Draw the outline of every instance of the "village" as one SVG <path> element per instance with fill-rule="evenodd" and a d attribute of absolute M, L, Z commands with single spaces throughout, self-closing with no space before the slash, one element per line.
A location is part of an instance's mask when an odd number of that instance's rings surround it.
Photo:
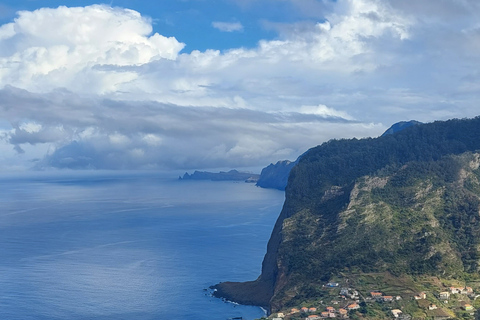
<path fill-rule="evenodd" d="M 449 286 L 445 283 L 439 283 L 438 279 L 433 286 L 427 282 L 429 290 L 415 292 L 410 289 L 399 290 L 399 288 L 392 287 L 392 292 L 385 291 L 369 286 L 360 285 L 361 288 L 356 288 L 347 280 L 322 284 L 322 290 L 328 293 L 322 300 L 308 301 L 303 305 L 272 314 L 268 319 L 277 320 L 313 320 L 333 318 L 344 319 L 392 319 L 405 320 L 428 319 L 436 320 L 459 319 L 474 319 L 475 313 L 480 306 L 480 294 L 476 294 L 474 289 L 468 285 Z"/>

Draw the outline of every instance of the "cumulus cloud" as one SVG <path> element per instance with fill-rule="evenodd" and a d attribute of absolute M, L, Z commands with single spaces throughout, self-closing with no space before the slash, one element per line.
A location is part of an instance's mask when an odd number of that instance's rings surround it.
<path fill-rule="evenodd" d="M 92 5 L 94 6 L 69 8 L 65 7 L 39 9 L 32 12 L 20 11 L 15 21 L 0 27 L 0 83 L 11 85 L 34 91 L 46 91 L 60 87 L 73 88 L 77 91 L 92 91 L 91 87 L 96 87 L 95 91 L 101 93 L 115 91 L 118 83 L 130 81 L 138 76 L 132 72 L 106 72 L 102 66 L 113 66 L 120 67 L 137 66 L 161 59 L 175 59 L 184 46 L 174 38 L 168 38 L 152 32 L 151 21 L 133 10 L 109 7 L 105 5 Z"/>
<path fill-rule="evenodd" d="M 396 121 L 414 119 L 425 122 L 440 119 L 475 116 L 478 112 L 477 100 L 480 89 L 478 62 L 480 33 L 477 18 L 480 7 L 475 1 L 420 1 L 340 0 L 332 2 L 282 0 L 296 4 L 301 12 L 311 11 L 308 20 L 291 23 L 264 22 L 264 26 L 278 32 L 278 39 L 261 40 L 255 48 L 234 48 L 224 51 L 210 50 L 181 53 L 185 44 L 152 32 L 151 20 L 131 10 L 99 5 L 77 8 L 40 9 L 32 12 L 21 11 L 13 22 L 0 26 L 0 103 L 0 117 L 10 125 L 0 129 L 0 151 L 10 150 L 11 156 L 26 159 L 47 155 L 38 166 L 93 168 L 151 168 L 158 167 L 191 168 L 262 165 L 284 158 L 293 159 L 310 147 L 332 138 L 375 136 Z M 228 31 L 242 26 L 213 23 L 214 27 Z"/>
<path fill-rule="evenodd" d="M 223 32 L 227 32 L 242 31 L 244 27 L 243 26 L 241 23 L 237 22 L 223 22 L 215 21 L 217 22 L 212 22 L 212 26 L 216 29 L 217 29 Z"/>

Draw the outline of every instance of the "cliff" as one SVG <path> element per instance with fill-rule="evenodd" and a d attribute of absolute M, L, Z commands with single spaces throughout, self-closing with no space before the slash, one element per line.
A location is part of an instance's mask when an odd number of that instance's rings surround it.
<path fill-rule="evenodd" d="M 333 140 L 311 149 L 303 155 L 291 172 L 286 190 L 286 201 L 273 230 L 262 266 L 262 273 L 257 280 L 246 283 L 224 283 L 217 285 L 217 294 L 242 303 L 266 306 L 275 311 L 317 295 L 321 284 L 340 272 L 378 272 L 387 271 L 393 274 L 426 274 L 461 277 L 467 275 L 476 276 L 479 270 L 480 218 L 480 183 L 479 156 L 475 151 L 480 150 L 480 117 L 473 119 L 441 122 L 412 126 L 394 134 L 372 139 Z"/>
<path fill-rule="evenodd" d="M 275 165 L 273 163 L 266 167 L 262 169 L 260 176 L 257 182 L 257 186 L 264 188 L 271 188 L 281 190 L 285 190 L 290 172 L 293 167 L 296 163 L 288 160 L 284 160 L 282 161 L 278 161 Z"/>

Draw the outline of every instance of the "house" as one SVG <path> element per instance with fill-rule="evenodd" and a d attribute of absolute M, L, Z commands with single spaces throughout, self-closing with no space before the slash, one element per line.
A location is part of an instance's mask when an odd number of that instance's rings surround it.
<path fill-rule="evenodd" d="M 370 292 L 370 295 L 374 298 L 378 298 L 382 297 L 382 293 L 380 292 Z"/>
<path fill-rule="evenodd" d="M 383 299 L 384 302 L 389 302 L 393 301 L 393 296 L 384 296 Z"/>
<path fill-rule="evenodd" d="M 349 310 L 355 310 L 360 308 L 360 306 L 356 303 L 354 303 L 347 306 L 348 311 Z"/>
<path fill-rule="evenodd" d="M 309 309 L 307 307 L 303 307 L 302 306 L 301 311 L 305 313 L 308 312 Z"/>
<path fill-rule="evenodd" d="M 307 310 L 309 311 L 307 312 L 312 313 L 317 311 L 317 308 L 313 307 L 312 307 Z"/>
<path fill-rule="evenodd" d="M 283 313 L 277 313 L 277 317 L 280 318 L 284 318 L 285 316 L 285 314 Z"/>
<path fill-rule="evenodd" d="M 465 304 L 462 308 L 467 311 L 469 311 L 474 310 L 473 306 L 469 304 Z"/>
<path fill-rule="evenodd" d="M 292 308 L 290 313 L 292 314 L 297 313 L 301 312 L 300 311 L 300 310 L 296 308 Z"/>
<path fill-rule="evenodd" d="M 348 313 L 349 312 L 345 309 L 341 308 L 338 310 L 338 313 L 342 316 L 346 316 Z"/>
<path fill-rule="evenodd" d="M 304 319 L 309 320 L 317 320 L 321 319 L 321 316 L 317 315 L 310 315 L 306 318 Z"/>
<path fill-rule="evenodd" d="M 329 306 L 327 307 L 326 308 L 327 311 L 333 313 L 331 312 L 335 312 L 335 308 Z"/>
<path fill-rule="evenodd" d="M 402 311 L 398 309 L 395 309 L 391 310 L 392 313 L 395 318 L 398 318 L 402 313 Z"/>
<path fill-rule="evenodd" d="M 458 288 L 454 287 L 450 287 L 449 289 L 452 294 L 456 294 L 460 292 L 461 290 L 461 289 L 459 290 Z"/>
<path fill-rule="evenodd" d="M 420 293 L 414 297 L 416 299 L 414 300 L 426 299 L 426 293 L 424 292 L 422 292 Z"/>
<path fill-rule="evenodd" d="M 329 282 L 328 284 L 327 282 L 327 287 L 338 287 L 339 285 L 339 283 L 333 282 Z"/>
<path fill-rule="evenodd" d="M 428 308 L 429 310 L 433 310 L 437 309 L 437 306 L 435 304 L 431 304 L 431 306 L 430 304 Z"/>
<path fill-rule="evenodd" d="M 330 312 L 326 311 L 322 312 L 321 313 L 321 317 L 324 318 L 328 318 L 330 314 Z"/>
<path fill-rule="evenodd" d="M 449 299 L 450 295 L 450 293 L 446 291 L 445 292 L 441 292 L 439 293 L 439 297 L 441 300 L 445 300 Z"/>

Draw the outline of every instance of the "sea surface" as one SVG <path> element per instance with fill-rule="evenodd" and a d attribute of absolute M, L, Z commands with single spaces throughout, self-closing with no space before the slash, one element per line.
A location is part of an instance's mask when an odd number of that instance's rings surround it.
<path fill-rule="evenodd" d="M 222 281 L 238 281 L 253 280 L 260 274 L 261 264 L 269 237 L 284 201 L 284 192 L 259 188 L 243 182 L 180 181 L 168 175 L 151 173 L 90 173 L 81 174 L 41 173 L 18 176 L 13 175 L 0 177 L 0 319 L 16 320 L 99 319 L 175 319 L 223 320 L 235 317 L 242 317 L 249 320 L 264 316 L 264 311 L 259 307 L 237 305 L 211 297 L 208 287 Z"/>

